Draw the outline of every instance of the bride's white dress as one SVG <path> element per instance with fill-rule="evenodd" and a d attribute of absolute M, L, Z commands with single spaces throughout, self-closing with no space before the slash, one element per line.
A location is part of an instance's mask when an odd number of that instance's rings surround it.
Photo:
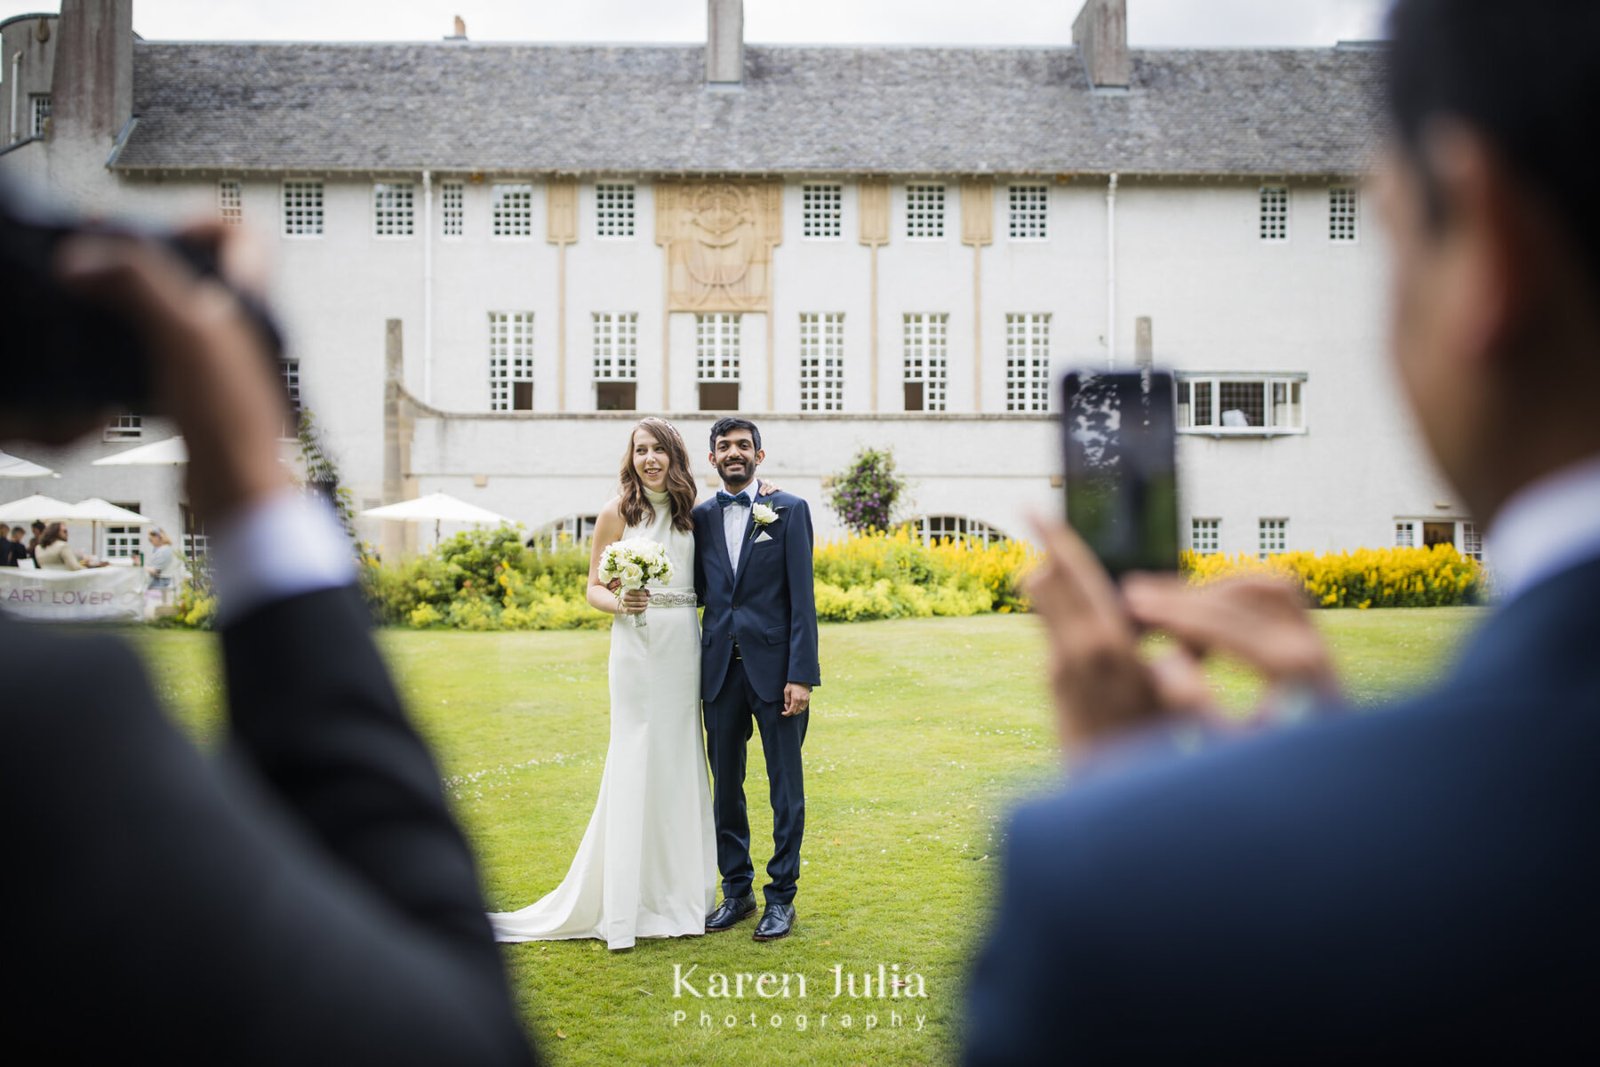
<path fill-rule="evenodd" d="M 655 520 L 624 530 L 624 538 L 643 537 L 665 545 L 674 567 L 671 581 L 645 614 L 646 626 L 637 628 L 630 617 L 619 616 L 612 626 L 609 667 L 611 735 L 597 804 L 566 877 L 549 895 L 520 910 L 489 915 L 498 941 L 602 938 L 610 949 L 629 948 L 637 938 L 703 934 L 705 917 L 715 903 L 717 872 L 711 796 L 699 707 L 700 636 L 693 589 L 694 535 L 673 528 L 667 494 L 650 494 Z"/>

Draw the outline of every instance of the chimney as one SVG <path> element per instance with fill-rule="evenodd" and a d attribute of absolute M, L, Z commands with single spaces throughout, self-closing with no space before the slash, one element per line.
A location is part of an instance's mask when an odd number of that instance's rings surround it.
<path fill-rule="evenodd" d="M 117 136 L 132 114 L 132 0 L 62 0 L 51 92 L 51 123 L 54 137 L 110 142 Z"/>
<path fill-rule="evenodd" d="M 708 0 L 707 83 L 712 84 L 726 84 L 737 85 L 742 82 L 743 68 L 743 0 Z"/>
<path fill-rule="evenodd" d="M 454 18 L 454 34 L 444 39 L 448 40 L 463 41 L 467 40 L 467 34 L 465 20 L 457 14 Z"/>
<path fill-rule="evenodd" d="M 1093 88 L 1127 88 L 1130 83 L 1130 61 L 1127 40 L 1126 0 L 1087 0 L 1073 24 L 1073 42 L 1078 49 Z"/>

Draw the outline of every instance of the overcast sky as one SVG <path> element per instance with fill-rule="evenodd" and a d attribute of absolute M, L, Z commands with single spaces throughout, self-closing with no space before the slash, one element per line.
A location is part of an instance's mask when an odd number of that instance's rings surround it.
<path fill-rule="evenodd" d="M 146 39 L 263 40 L 431 40 L 450 34 L 454 14 L 465 18 L 470 39 L 486 41 L 703 41 L 707 6 L 702 0 L 134 0 L 134 29 Z M 754 42 L 1059 44 L 1069 42 L 1078 0 L 745 0 L 746 39 Z M 1379 36 L 1387 0 L 1128 0 L 1130 41 L 1136 46 L 1315 46 Z M 0 0 L 0 20 L 19 14 L 59 11 L 59 1 Z"/>

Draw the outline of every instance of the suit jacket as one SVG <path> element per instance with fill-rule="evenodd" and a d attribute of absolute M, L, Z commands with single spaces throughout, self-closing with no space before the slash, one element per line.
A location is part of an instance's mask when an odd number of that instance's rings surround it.
<path fill-rule="evenodd" d="M 781 702 L 786 682 L 820 685 L 817 626 L 812 567 L 813 528 L 807 502 L 792 494 L 781 492 L 754 498 L 778 511 L 779 520 L 757 531 L 752 515 L 747 518 L 737 576 L 729 563 L 722 510 L 714 498 L 699 504 L 692 513 L 695 535 L 695 588 L 705 609 L 702 621 L 702 698 L 709 701 L 719 695 L 737 641 L 750 683 L 762 701 Z M 755 540 L 763 532 L 769 539 Z"/>
<path fill-rule="evenodd" d="M 0 1045 L 31 1062 L 117 1062 L 147 1051 L 170 1063 L 530 1063 L 532 1058 L 512 1004 L 467 847 L 444 805 L 437 768 L 407 721 L 369 633 L 361 597 L 350 587 L 307 594 L 264 606 L 226 629 L 221 638 L 233 734 L 221 759 L 206 759 L 165 718 L 137 659 L 125 643 L 103 634 L 57 632 L 0 620 L 0 671 L 6 695 L 0 715 L 0 788 L 7 876 L 0 880 L 0 928 L 7 958 L 0 984 Z"/>
<path fill-rule="evenodd" d="M 1591 1038 L 1589 1022 L 1600 985 L 1600 565 L 1599 559 L 1545 581 L 1490 617 L 1442 685 L 1396 706 L 1350 714 L 1097 778 L 1022 808 L 1011 820 L 994 923 L 970 981 L 966 1064 L 1149 1062 L 1440 1062 L 1445 1049 L 1523 1062 Z"/>

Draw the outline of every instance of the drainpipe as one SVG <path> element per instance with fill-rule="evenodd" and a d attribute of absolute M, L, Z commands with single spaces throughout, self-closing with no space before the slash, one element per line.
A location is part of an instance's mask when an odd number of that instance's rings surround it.
<path fill-rule="evenodd" d="M 1106 361 L 1108 370 L 1114 369 L 1115 363 L 1116 279 L 1115 209 L 1119 175 L 1113 172 L 1109 178 L 1107 193 L 1107 294 Z"/>
<path fill-rule="evenodd" d="M 425 170 L 421 173 L 424 194 L 423 243 L 423 322 L 422 331 L 423 353 L 423 399 L 425 403 L 432 403 L 431 389 L 433 365 L 433 297 L 432 214 L 433 198 L 431 171 Z"/>
<path fill-rule="evenodd" d="M 11 80 L 12 92 L 10 142 L 14 143 L 20 139 L 18 110 L 19 98 L 20 65 L 24 52 L 19 50 L 13 54 Z"/>

